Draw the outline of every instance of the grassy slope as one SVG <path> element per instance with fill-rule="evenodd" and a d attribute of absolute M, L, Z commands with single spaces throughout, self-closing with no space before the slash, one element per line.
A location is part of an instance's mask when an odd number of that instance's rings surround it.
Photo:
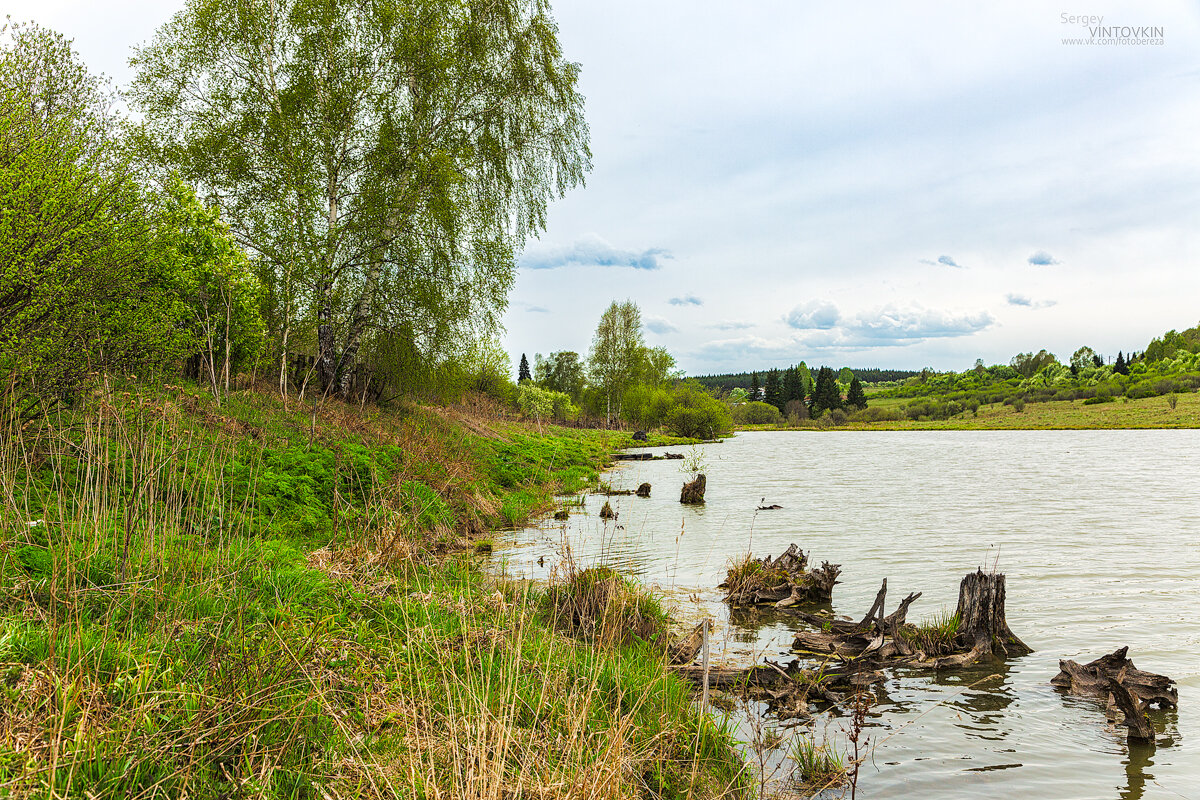
<path fill-rule="evenodd" d="M 158 797 L 707 797 L 741 793 L 743 767 L 724 732 L 694 712 L 687 688 L 665 672 L 661 659 L 649 646 L 591 647 L 552 630 L 538 595 L 488 579 L 470 555 L 469 541 L 495 526 L 519 523 L 550 505 L 552 493 L 578 490 L 594 480 L 607 452 L 627 442 L 620 436 L 553 428 L 544 434 L 460 410 L 417 408 L 389 414 L 331 406 L 314 418 L 307 407 L 252 393 L 237 394 L 222 408 L 180 387 L 157 392 L 133 389 L 95 398 L 93 406 L 2 440 L 0 471 L 0 796 Z"/>
<path fill-rule="evenodd" d="M 1055 401 L 1026 404 L 1022 412 L 1016 412 L 1012 406 L 996 404 L 981 407 L 976 417 L 969 412 L 947 420 L 918 422 L 909 420 L 862 423 L 851 422 L 827 429 L 812 423 L 804 429 L 877 430 L 958 430 L 1185 428 L 1200 428 L 1200 393 L 1178 394 L 1178 406 L 1172 411 L 1165 396 L 1133 400 L 1118 399 L 1114 402 L 1094 405 L 1083 405 L 1083 401 Z M 871 407 L 894 408 L 906 404 L 908 399 L 886 398 L 878 399 L 870 398 Z M 776 430 L 776 426 L 741 426 L 742 430 Z"/>

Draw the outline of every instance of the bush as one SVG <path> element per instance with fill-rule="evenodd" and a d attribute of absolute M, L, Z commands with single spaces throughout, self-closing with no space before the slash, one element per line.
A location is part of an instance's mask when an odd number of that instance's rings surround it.
<path fill-rule="evenodd" d="M 1025 410 L 1025 400 L 1019 397 L 1013 399 L 1012 406 L 1015 412 L 1020 413 Z"/>
<path fill-rule="evenodd" d="M 784 421 L 779 409 L 773 405 L 759 401 L 755 401 L 732 406 L 732 418 L 735 423 L 742 425 L 773 424 L 780 424 Z"/>
<path fill-rule="evenodd" d="M 675 399 L 677 405 L 667 416 L 667 426 L 674 434 L 689 438 L 711 439 L 731 433 L 733 426 L 733 419 L 727 406 L 722 402 L 708 393 L 702 386 L 693 382 L 685 382 L 676 388 Z"/>

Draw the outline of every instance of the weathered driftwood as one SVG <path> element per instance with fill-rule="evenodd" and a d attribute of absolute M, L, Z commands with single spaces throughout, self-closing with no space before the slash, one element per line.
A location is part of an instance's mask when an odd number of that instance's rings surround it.
<path fill-rule="evenodd" d="M 651 484 L 647 482 L 643 482 L 637 489 L 635 493 L 638 497 L 646 498 L 650 497 L 651 491 Z"/>
<path fill-rule="evenodd" d="M 705 622 L 696 625 L 691 632 L 674 643 L 668 649 L 668 660 L 670 664 L 675 665 L 691 664 L 697 658 L 703 645 Z"/>
<path fill-rule="evenodd" d="M 1167 676 L 1138 670 L 1127 656 L 1128 646 L 1083 665 L 1071 660 L 1060 660 L 1060 673 L 1051 679 L 1051 684 L 1072 694 L 1105 698 L 1107 710 L 1115 717 L 1118 710 L 1128 729 L 1130 739 L 1136 741 L 1153 741 L 1154 733 L 1153 728 L 1145 712 L 1150 707 L 1163 708 L 1176 707 L 1178 703 L 1178 692 L 1174 681 Z"/>
<path fill-rule="evenodd" d="M 555 511 L 553 517 L 557 521 L 563 521 L 569 519 L 569 512 L 565 509 L 560 509 Z"/>
<path fill-rule="evenodd" d="M 757 511 L 776 510 L 782 509 L 782 506 L 778 504 L 773 504 L 769 505 L 761 505 L 757 507 Z"/>
<path fill-rule="evenodd" d="M 680 454 L 675 453 L 665 452 L 662 457 L 663 459 L 668 460 L 681 460 L 685 458 L 684 454 L 678 453 Z"/>
<path fill-rule="evenodd" d="M 706 489 L 706 476 L 702 473 L 696 475 L 695 479 L 689 482 L 685 482 L 682 488 L 680 502 L 683 504 L 701 504 L 705 502 L 704 497 Z"/>
<path fill-rule="evenodd" d="M 708 687 L 742 695 L 764 702 L 779 719 L 811 717 L 810 704 L 818 704 L 823 707 L 840 704 L 846 694 L 884 680 L 884 675 L 876 670 L 807 668 L 796 659 L 785 665 L 768 660 L 761 664 L 746 668 L 708 667 Z M 672 670 L 697 686 L 703 685 L 705 673 L 701 665 L 690 664 L 673 666 Z"/>
<path fill-rule="evenodd" d="M 887 583 L 885 578 L 872 606 L 860 622 L 833 620 L 803 614 L 799 616 L 822 630 L 798 632 L 793 644 L 794 650 L 833 655 L 843 659 L 871 659 L 875 661 L 891 661 L 925 667 L 942 668 L 966 666 L 992 654 L 1007 656 L 1032 652 L 1008 627 L 1004 612 L 1005 583 L 1003 574 L 980 572 L 967 574 L 961 582 L 957 613 L 957 627 L 940 638 L 929 636 L 905 621 L 908 608 L 921 594 L 909 594 L 892 614 L 884 616 Z"/>
<path fill-rule="evenodd" d="M 601 509 L 599 513 L 600 518 L 605 520 L 616 519 L 618 515 L 611 506 L 609 502 L 606 501 Z"/>
<path fill-rule="evenodd" d="M 824 562 L 819 569 L 806 571 L 808 556 L 793 543 L 781 556 L 756 559 L 747 557 L 746 561 L 730 568 L 725 581 L 718 586 L 726 591 L 725 601 L 733 605 L 769 605 L 779 608 L 787 608 L 801 603 L 829 601 L 840 572 L 840 565 Z"/>
<path fill-rule="evenodd" d="M 646 461 L 655 460 L 655 456 L 651 453 L 616 453 L 611 457 L 616 461 Z"/>

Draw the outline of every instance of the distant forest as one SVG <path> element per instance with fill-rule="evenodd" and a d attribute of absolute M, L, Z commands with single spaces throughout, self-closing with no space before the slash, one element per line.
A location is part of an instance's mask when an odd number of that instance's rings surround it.
<path fill-rule="evenodd" d="M 718 390 L 722 392 L 728 392 L 737 387 L 746 388 L 752 384 L 752 372 L 746 372 L 711 375 L 698 376 L 693 379 L 711 390 Z M 853 375 L 866 384 L 901 380 L 920 375 L 921 371 L 870 368 L 868 369 L 852 369 Z M 765 368 L 758 372 L 760 382 L 764 380 L 769 369 Z"/>

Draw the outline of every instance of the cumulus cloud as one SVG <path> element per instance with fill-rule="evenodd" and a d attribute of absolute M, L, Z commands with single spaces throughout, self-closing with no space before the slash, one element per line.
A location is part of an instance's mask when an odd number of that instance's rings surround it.
<path fill-rule="evenodd" d="M 537 270 L 579 266 L 625 267 L 642 270 L 656 270 L 662 267 L 662 260 L 672 257 L 669 251 L 661 248 L 654 248 L 638 251 L 617 248 L 598 236 L 590 235 L 580 239 L 569 245 L 526 254 L 521 261 L 521 267 Z"/>
<path fill-rule="evenodd" d="M 649 330 L 658 334 L 664 334 L 677 332 L 678 328 L 664 318 L 656 316 L 647 316 L 643 325 Z"/>
<path fill-rule="evenodd" d="M 830 329 L 837 325 L 840 315 L 836 306 L 832 302 L 815 300 L 795 307 L 783 318 L 790 327 L 798 329 Z"/>
<path fill-rule="evenodd" d="M 1006 301 L 1010 305 L 1035 309 L 1047 308 L 1056 305 L 1056 300 L 1051 300 L 1035 301 L 1024 295 L 1011 293 L 1006 296 Z"/>
<path fill-rule="evenodd" d="M 685 306 L 689 305 L 696 306 L 702 306 L 704 301 L 692 294 L 688 294 L 681 297 L 671 297 L 668 302 L 673 305 L 680 306 Z"/>
<path fill-rule="evenodd" d="M 549 309 L 545 307 L 539 306 L 523 301 L 518 301 L 513 304 L 517 307 L 520 308 L 529 313 L 549 313 Z"/>
<path fill-rule="evenodd" d="M 710 324 L 705 326 L 717 330 L 744 330 L 754 327 L 755 323 L 751 322 L 731 320 L 722 320 L 722 321 Z"/>
<path fill-rule="evenodd" d="M 1028 257 L 1027 261 L 1030 265 L 1039 266 L 1046 266 L 1059 264 L 1061 262 L 1045 251 L 1037 251 Z"/>
<path fill-rule="evenodd" d="M 925 264 L 933 266 L 947 266 L 960 269 L 965 268 L 952 257 L 948 255 L 941 255 L 936 260 L 926 259 L 920 259 L 919 262 Z"/>
<path fill-rule="evenodd" d="M 915 307 L 903 308 L 893 305 L 888 305 L 872 311 L 860 314 L 844 327 L 848 334 L 866 341 L 883 341 L 887 340 L 912 341 L 933 338 L 951 338 L 970 335 L 990 327 L 996 320 L 986 311 L 974 313 L 959 313 Z"/>

